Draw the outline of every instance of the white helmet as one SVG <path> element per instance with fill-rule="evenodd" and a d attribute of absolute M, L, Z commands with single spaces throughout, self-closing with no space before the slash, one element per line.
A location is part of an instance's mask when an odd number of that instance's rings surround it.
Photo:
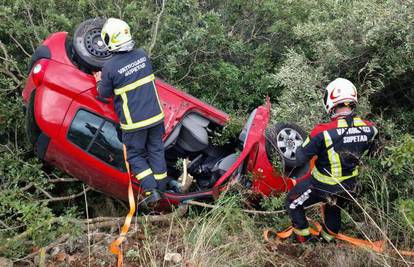
<path fill-rule="evenodd" d="M 355 107 L 357 103 L 357 92 L 356 88 L 353 83 L 346 79 L 342 78 L 338 78 L 328 84 L 324 96 L 324 106 L 326 111 L 331 117 L 335 117 L 341 114 L 334 114 L 334 109 L 337 105 L 341 104 L 348 105 Z"/>
<path fill-rule="evenodd" d="M 117 51 L 128 51 L 132 49 L 134 45 L 128 24 L 124 21 L 119 19 L 113 18 L 109 18 L 105 23 L 101 31 L 101 37 L 104 42 L 108 48 L 108 50 L 112 52 Z"/>

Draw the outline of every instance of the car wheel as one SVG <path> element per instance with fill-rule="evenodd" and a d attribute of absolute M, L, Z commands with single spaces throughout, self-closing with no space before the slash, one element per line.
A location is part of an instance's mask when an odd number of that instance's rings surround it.
<path fill-rule="evenodd" d="M 301 146 L 304 141 L 306 137 L 306 133 L 302 128 L 297 125 L 289 123 L 277 123 L 266 130 L 266 149 L 269 159 L 273 158 L 275 151 L 283 158 L 284 162 L 284 167 L 294 167 L 296 158 L 296 149 Z"/>
<path fill-rule="evenodd" d="M 26 134 L 28 142 L 32 147 L 32 149 L 35 145 L 41 132 L 41 131 L 36 122 L 34 112 L 34 107 L 35 91 L 33 91 L 30 97 L 27 107 L 25 117 Z"/>
<path fill-rule="evenodd" d="M 82 22 L 76 29 L 73 38 L 73 49 L 76 62 L 85 68 L 91 71 L 95 71 L 100 70 L 105 62 L 110 59 L 112 55 L 109 51 L 101 38 L 101 30 L 105 22 L 105 19 L 99 18 L 91 19 Z"/>

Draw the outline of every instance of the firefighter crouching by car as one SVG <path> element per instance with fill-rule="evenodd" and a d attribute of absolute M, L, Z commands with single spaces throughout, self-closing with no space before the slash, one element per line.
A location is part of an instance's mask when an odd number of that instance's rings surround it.
<path fill-rule="evenodd" d="M 302 243 L 312 239 L 308 222 L 306 218 L 304 208 L 319 202 L 325 202 L 324 217 L 324 223 L 321 235 L 324 241 L 332 241 L 341 228 L 341 214 L 340 207 L 343 207 L 347 194 L 345 190 L 353 192 L 355 188 L 359 162 L 362 155 L 369 150 L 378 131 L 372 123 L 361 119 L 355 113 L 357 102 L 357 91 L 354 85 L 348 80 L 338 77 L 327 86 L 324 97 L 325 109 L 331 118 L 331 122 L 319 124 L 311 131 L 310 135 L 296 151 L 296 163 L 299 167 L 316 155 L 317 159 L 311 175 L 297 183 L 288 194 L 286 201 L 286 208 L 293 224 L 295 237 L 298 242 Z M 327 201 L 331 198 L 336 198 L 336 204 Z"/>
<path fill-rule="evenodd" d="M 157 93 L 155 85 L 155 79 L 149 59 L 143 49 L 135 49 L 128 24 L 121 20 L 114 18 L 109 18 L 104 25 L 101 32 L 102 39 L 112 54 L 112 58 L 104 64 L 102 71 L 94 74 L 97 84 L 98 93 L 106 98 L 114 96 L 115 111 L 119 119 L 122 132 L 122 141 L 126 147 L 127 155 L 127 160 L 130 166 L 132 174 L 140 181 L 140 185 L 144 192 L 144 204 L 151 206 L 162 198 L 161 192 L 166 190 L 167 182 L 167 171 L 162 138 L 164 131 L 164 114 Z"/>

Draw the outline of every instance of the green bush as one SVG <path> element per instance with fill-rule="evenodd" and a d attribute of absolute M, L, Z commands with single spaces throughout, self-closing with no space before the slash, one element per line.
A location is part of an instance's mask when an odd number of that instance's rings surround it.
<path fill-rule="evenodd" d="M 391 147 L 387 147 L 387 150 L 391 153 L 384 159 L 383 163 L 384 167 L 389 168 L 390 171 L 397 175 L 401 175 L 404 174 L 408 176 L 414 176 L 414 137 L 409 134 L 405 134 L 398 143 L 397 145 Z"/>
<path fill-rule="evenodd" d="M 327 83 L 337 77 L 349 78 L 357 86 L 359 97 L 358 113 L 376 122 L 380 132 L 380 147 L 375 158 L 365 159 L 359 179 L 362 183 L 363 193 L 359 199 L 369 212 L 381 215 L 381 225 L 387 230 L 392 240 L 404 240 L 403 230 L 412 232 L 412 197 L 414 193 L 413 170 L 413 147 L 414 113 L 412 107 L 414 76 L 414 1 L 372 0 L 361 1 L 311 0 L 252 1 L 248 0 L 224 1 L 168 0 L 161 15 L 156 40 L 154 35 L 156 20 L 162 9 L 161 1 L 41 0 L 34 2 L 23 0 L 5 0 L 0 3 L 0 123 L 0 223 L 0 240 L 13 239 L 0 249 L 0 253 L 15 259 L 28 253 L 31 248 L 49 243 L 69 228 L 69 220 L 85 212 L 82 201 L 80 207 L 44 203 L 45 194 L 41 190 L 57 191 L 63 194 L 80 191 L 79 185 L 57 189 L 49 183 L 50 169 L 46 173 L 25 145 L 21 93 L 25 82 L 27 65 L 34 50 L 49 34 L 58 31 L 73 31 L 80 22 L 91 17 L 120 17 L 129 22 L 137 44 L 150 52 L 157 76 L 205 101 L 240 117 L 263 103 L 264 97 L 270 95 L 272 103 L 272 121 L 296 122 L 308 131 L 316 124 L 327 119 L 322 104 L 322 92 Z M 242 120 L 238 118 L 226 127 L 219 142 L 223 143 L 240 130 Z M 232 228 L 243 219 L 236 214 L 223 231 L 233 234 Z M 263 203 L 269 209 L 279 204 L 279 198 Z M 407 222 L 402 230 L 397 223 L 403 221 Z M 35 187 L 26 188 L 31 182 Z M 279 224 L 279 218 L 271 221 Z M 405 246 L 412 245 L 406 240 Z M 352 216 L 358 217 L 357 211 Z"/>

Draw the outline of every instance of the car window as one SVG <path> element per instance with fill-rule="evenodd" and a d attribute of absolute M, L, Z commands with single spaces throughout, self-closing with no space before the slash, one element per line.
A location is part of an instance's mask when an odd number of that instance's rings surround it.
<path fill-rule="evenodd" d="M 104 161 L 120 170 L 125 171 L 125 161 L 124 163 L 122 144 L 119 140 L 117 130 L 114 124 L 108 121 L 106 121 L 103 126 L 100 130 L 96 138 L 90 148 L 89 152 Z"/>
<path fill-rule="evenodd" d="M 79 110 L 75 116 L 69 129 L 68 135 L 67 136 L 70 141 L 84 150 L 112 166 L 124 172 L 126 171 L 123 155 L 123 146 L 119 138 L 118 133 L 119 129 L 117 128 L 116 124 L 85 110 Z"/>
<path fill-rule="evenodd" d="M 103 118 L 102 118 L 84 110 L 79 110 L 76 115 L 70 127 L 68 134 L 68 139 L 81 148 L 86 150 L 94 137 L 103 123 L 104 122 Z"/>

